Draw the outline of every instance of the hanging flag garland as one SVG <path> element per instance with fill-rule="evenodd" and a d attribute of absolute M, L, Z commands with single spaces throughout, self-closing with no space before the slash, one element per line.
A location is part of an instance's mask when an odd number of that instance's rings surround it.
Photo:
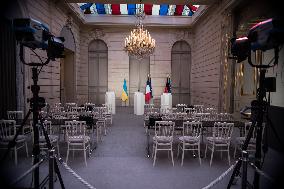
<path fill-rule="evenodd" d="M 124 14 L 132 15 L 136 14 L 137 4 L 112 4 L 92 3 L 78 3 L 78 6 L 79 4 L 81 10 L 86 14 L 108 14 L 117 15 Z M 199 6 L 197 5 L 190 5 L 192 4 L 184 5 L 175 5 L 163 4 L 159 5 L 153 4 L 143 4 L 143 8 L 146 15 L 164 15 L 185 16 L 192 16 L 197 10 Z"/>

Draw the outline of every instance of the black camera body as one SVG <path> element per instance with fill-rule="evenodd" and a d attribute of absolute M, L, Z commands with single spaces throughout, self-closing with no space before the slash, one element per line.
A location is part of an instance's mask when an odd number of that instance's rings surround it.
<path fill-rule="evenodd" d="M 237 59 L 237 63 L 241 62 L 250 56 L 251 50 L 256 51 L 256 50 L 260 50 L 264 51 L 277 48 L 278 47 L 282 44 L 284 43 L 284 22 L 283 20 L 271 18 L 262 22 L 260 22 L 251 28 L 248 33 L 247 37 L 237 38 L 232 38 L 231 41 L 231 52 L 233 56 L 233 58 Z"/>
<path fill-rule="evenodd" d="M 39 49 L 46 50 L 47 52 L 47 57 L 52 60 L 55 60 L 55 58 L 64 58 L 64 38 L 62 37 L 56 37 L 51 34 L 47 25 L 33 19 L 27 18 L 22 18 L 18 19 L 14 19 L 13 21 L 13 25 L 15 33 L 16 39 L 21 44 L 34 50 L 38 48 Z"/>
<path fill-rule="evenodd" d="M 256 50 L 260 50 L 264 51 L 272 49 L 284 43 L 284 24 L 283 20 L 277 19 L 271 19 L 273 18 L 260 22 L 251 28 L 248 34 L 248 38 L 250 42 L 251 46 L 251 50 L 255 51 Z"/>

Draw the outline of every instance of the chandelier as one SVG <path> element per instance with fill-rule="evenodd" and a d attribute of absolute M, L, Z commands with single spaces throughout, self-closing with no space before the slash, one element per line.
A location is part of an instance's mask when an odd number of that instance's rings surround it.
<path fill-rule="evenodd" d="M 125 42 L 124 49 L 128 54 L 129 56 L 133 56 L 139 60 L 140 60 L 153 54 L 155 47 L 155 40 L 152 38 L 147 30 L 144 30 L 143 26 L 142 21 L 145 17 L 145 15 L 142 8 L 142 4 L 139 5 L 141 5 L 138 9 L 138 13 L 134 16 L 136 16 L 138 20 L 138 24 L 135 24 L 137 28 L 132 30 L 129 36 L 125 38 Z"/>

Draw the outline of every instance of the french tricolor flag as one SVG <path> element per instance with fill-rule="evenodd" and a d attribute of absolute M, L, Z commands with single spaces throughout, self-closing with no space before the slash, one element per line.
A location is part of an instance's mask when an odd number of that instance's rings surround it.
<path fill-rule="evenodd" d="M 145 99 L 145 100 L 148 104 L 149 102 L 153 96 L 152 97 L 152 92 L 151 79 L 149 75 L 146 83 Z"/>

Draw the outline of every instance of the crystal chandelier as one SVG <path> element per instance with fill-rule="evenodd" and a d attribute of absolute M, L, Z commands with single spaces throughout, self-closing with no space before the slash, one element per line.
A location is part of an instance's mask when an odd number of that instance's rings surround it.
<path fill-rule="evenodd" d="M 151 55 L 154 51 L 155 47 L 155 40 L 152 38 L 147 30 L 144 30 L 143 26 L 142 21 L 145 17 L 142 7 L 141 3 L 140 6 L 141 5 L 139 9 L 138 8 L 138 12 L 135 16 L 137 17 L 138 21 L 137 28 L 132 30 L 131 33 L 125 40 L 124 50 L 127 52 L 129 56 L 133 56 L 138 59 L 140 60 Z"/>

